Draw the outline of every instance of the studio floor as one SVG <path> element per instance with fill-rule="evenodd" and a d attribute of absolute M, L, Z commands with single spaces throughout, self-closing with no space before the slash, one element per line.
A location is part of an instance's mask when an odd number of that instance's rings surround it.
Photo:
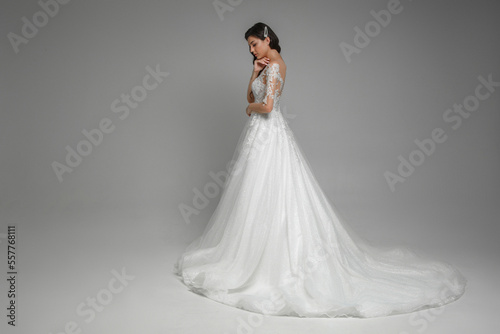
<path fill-rule="evenodd" d="M 201 233 L 201 226 L 189 226 L 172 223 L 179 215 L 173 212 L 171 217 L 152 210 L 96 209 L 80 209 L 55 212 L 27 212 L 8 219 L 8 225 L 16 225 L 17 287 L 16 329 L 6 325 L 5 316 L 1 326 L 10 333 L 118 333 L 122 334 L 133 333 L 208 333 L 392 333 L 396 334 L 417 333 L 493 333 L 500 323 L 496 313 L 499 296 L 498 284 L 500 273 L 494 245 L 457 245 L 456 249 L 427 249 L 427 251 L 458 266 L 469 281 L 465 294 L 457 301 L 442 307 L 408 314 L 366 319 L 352 318 L 306 318 L 266 316 L 230 307 L 189 291 L 172 272 L 174 262 L 193 234 Z M 2 236 L 0 247 L 3 255 L 7 251 L 6 232 L 1 230 Z M 2 304 L 6 306 L 5 280 L 2 279 Z M 2 255 L 1 266 L 6 269 L 6 257 Z"/>

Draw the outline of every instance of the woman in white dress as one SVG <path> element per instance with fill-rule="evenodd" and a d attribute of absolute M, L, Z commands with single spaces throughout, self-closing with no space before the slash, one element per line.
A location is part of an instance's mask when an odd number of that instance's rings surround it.
<path fill-rule="evenodd" d="M 456 268 L 446 262 L 433 260 L 404 247 L 376 247 L 357 235 L 341 217 L 338 211 L 325 195 L 316 180 L 304 155 L 280 110 L 280 100 L 286 77 L 286 66 L 281 56 L 278 38 L 269 26 L 259 22 L 248 30 L 244 36 L 255 59 L 247 96 L 249 104 L 246 113 L 250 116 L 242 132 L 231 162 L 232 166 L 225 182 L 219 203 L 201 236 L 192 242 L 176 262 L 174 271 L 191 291 L 228 305 L 263 314 L 308 317 L 377 317 L 410 312 L 443 305 L 458 299 L 464 293 L 467 280 Z"/>

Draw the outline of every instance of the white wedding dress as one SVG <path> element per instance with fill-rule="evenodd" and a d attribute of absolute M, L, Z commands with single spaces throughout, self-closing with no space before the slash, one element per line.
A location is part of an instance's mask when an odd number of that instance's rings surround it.
<path fill-rule="evenodd" d="M 263 314 L 308 317 L 375 317 L 405 313 L 446 304 L 458 299 L 464 292 L 467 281 L 461 273 L 450 264 L 425 257 L 405 247 L 377 247 L 358 236 L 339 215 L 338 211 L 326 197 L 318 184 L 304 155 L 280 110 L 280 98 L 284 85 L 284 74 L 278 63 L 268 64 L 251 85 L 256 102 L 273 103 L 273 110 L 268 114 L 252 113 L 242 132 L 231 162 L 233 166 L 227 176 L 218 205 L 202 235 L 192 242 L 175 263 L 174 271 L 191 291 L 228 305 Z"/>

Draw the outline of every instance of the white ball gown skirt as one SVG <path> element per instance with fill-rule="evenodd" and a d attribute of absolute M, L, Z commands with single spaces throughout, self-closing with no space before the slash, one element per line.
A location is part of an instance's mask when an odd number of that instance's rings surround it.
<path fill-rule="evenodd" d="M 457 299 L 464 293 L 467 280 L 454 266 L 443 261 L 433 260 L 403 246 L 387 247 L 376 247 L 356 234 L 342 218 L 336 208 L 325 196 L 292 132 L 282 114 L 278 103 L 274 110 L 267 114 L 252 113 L 242 132 L 232 159 L 233 166 L 226 178 L 219 203 L 201 236 L 193 241 L 175 263 L 174 272 L 191 291 L 231 306 L 262 314 L 307 317 L 376 317 L 406 313 L 447 304 Z"/>

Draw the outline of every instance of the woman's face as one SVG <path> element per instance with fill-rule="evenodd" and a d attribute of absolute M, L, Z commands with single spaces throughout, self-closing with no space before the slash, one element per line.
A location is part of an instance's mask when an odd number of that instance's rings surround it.
<path fill-rule="evenodd" d="M 262 40 L 254 36 L 251 36 L 248 38 L 249 52 L 256 56 L 257 59 L 264 57 L 267 52 L 269 48 L 268 44 L 265 42 L 269 39 L 268 38 L 267 36 L 266 39 Z"/>

